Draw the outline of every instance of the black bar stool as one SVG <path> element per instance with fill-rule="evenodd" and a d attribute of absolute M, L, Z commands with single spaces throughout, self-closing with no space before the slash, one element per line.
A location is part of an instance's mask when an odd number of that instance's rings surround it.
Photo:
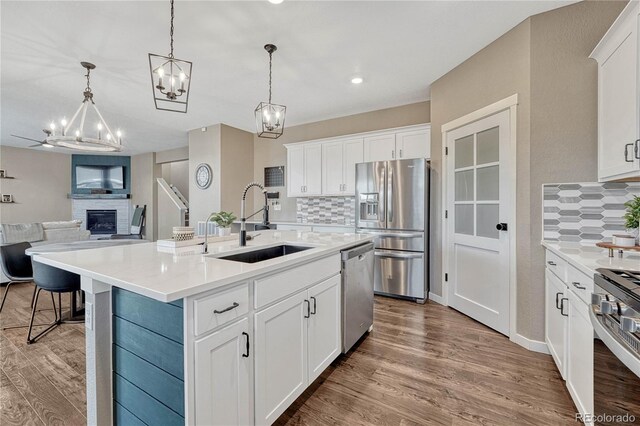
<path fill-rule="evenodd" d="M 61 294 L 73 292 L 80 290 L 80 276 L 76 274 L 34 261 L 32 265 L 33 269 L 33 275 L 37 290 L 35 296 L 27 339 L 27 344 L 31 344 L 54 328 L 62 323 L 62 307 Z M 55 310 L 55 301 L 54 305 L 55 321 L 35 336 L 31 337 L 33 323 L 38 301 L 39 295 L 42 290 L 46 290 L 52 293 L 53 300 L 53 293 L 58 293 L 58 311 Z"/>

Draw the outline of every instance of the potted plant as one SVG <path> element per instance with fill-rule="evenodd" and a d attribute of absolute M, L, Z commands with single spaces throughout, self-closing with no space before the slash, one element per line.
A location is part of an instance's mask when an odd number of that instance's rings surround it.
<path fill-rule="evenodd" d="M 640 226 L 640 197 L 636 195 L 633 199 L 625 203 L 626 208 L 626 212 L 624 216 L 625 222 L 625 226 L 631 233 L 637 241 L 638 237 L 638 229 Z"/>
<path fill-rule="evenodd" d="M 209 220 L 217 224 L 218 228 L 218 236 L 226 236 L 230 235 L 230 225 L 238 218 L 231 212 L 219 211 L 221 212 L 214 213 L 210 216 Z"/>

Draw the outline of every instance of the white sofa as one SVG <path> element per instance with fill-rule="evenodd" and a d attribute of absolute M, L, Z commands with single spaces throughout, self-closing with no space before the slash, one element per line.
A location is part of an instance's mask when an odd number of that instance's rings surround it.
<path fill-rule="evenodd" d="M 57 243 L 62 242 L 66 242 L 86 240 L 90 239 L 90 231 L 81 229 L 82 224 L 82 220 L 73 220 L 69 221 L 42 222 L 43 236 L 43 240 L 33 241 L 30 242 L 32 246 Z M 9 281 L 2 271 L 0 269 L 0 282 L 5 282 Z M 5 244 L 5 239 L 0 228 L 0 244 Z"/>
<path fill-rule="evenodd" d="M 31 242 L 32 245 L 52 244 L 52 243 L 76 241 L 87 240 L 90 238 L 90 231 L 81 229 L 82 224 L 82 220 L 72 220 L 70 221 L 64 221 L 42 222 L 43 234 L 43 239 L 41 240 Z M 3 244 L 5 243 L 4 237 L 0 229 L 0 243 Z"/>

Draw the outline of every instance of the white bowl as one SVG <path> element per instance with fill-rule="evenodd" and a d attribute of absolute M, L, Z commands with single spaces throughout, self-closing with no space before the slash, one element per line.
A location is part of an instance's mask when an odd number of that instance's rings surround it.
<path fill-rule="evenodd" d="M 614 235 L 612 241 L 613 245 L 615 245 L 621 247 L 633 247 L 636 245 L 636 241 L 635 237 L 628 235 Z"/>

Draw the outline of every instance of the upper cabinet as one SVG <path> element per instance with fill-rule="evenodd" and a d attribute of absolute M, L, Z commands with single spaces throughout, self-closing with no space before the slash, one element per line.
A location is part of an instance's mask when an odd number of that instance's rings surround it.
<path fill-rule="evenodd" d="M 398 159 L 430 158 L 430 126 L 427 125 L 420 128 L 404 131 L 398 131 L 390 133 L 372 135 L 364 138 L 364 161 L 382 161 Z"/>
<path fill-rule="evenodd" d="M 287 147 L 287 192 L 289 197 L 317 196 L 322 194 L 322 147 L 318 144 L 301 144 L 293 146 Z"/>
<path fill-rule="evenodd" d="M 304 142 L 286 145 L 287 153 L 287 196 L 292 197 L 327 196 L 355 196 L 355 165 L 360 162 L 383 161 L 397 159 L 430 158 L 430 125 L 426 124 L 378 132 L 346 136 L 338 138 Z"/>
<path fill-rule="evenodd" d="M 363 138 L 356 138 L 326 142 L 322 144 L 322 194 L 326 196 L 346 196 L 355 194 L 355 164 L 363 162 Z"/>
<path fill-rule="evenodd" d="M 598 181 L 607 181 L 640 177 L 640 102 L 638 61 L 640 56 L 638 37 L 638 29 L 640 9 L 640 2 L 634 1 L 629 3 L 590 55 L 598 61 Z"/>

